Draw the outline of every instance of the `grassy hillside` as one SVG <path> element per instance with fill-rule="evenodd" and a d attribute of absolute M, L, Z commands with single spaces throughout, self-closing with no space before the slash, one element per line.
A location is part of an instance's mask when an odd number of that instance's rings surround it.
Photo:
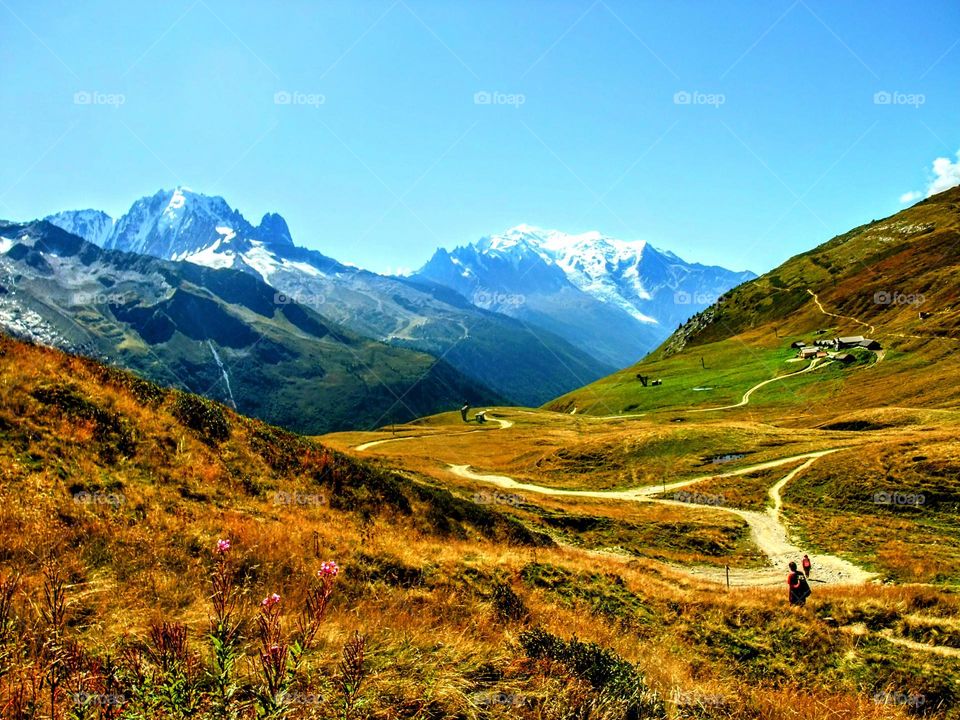
<path fill-rule="evenodd" d="M 436 474 L 391 460 L 402 471 L 350 459 L 324 443 L 297 437 L 190 395 L 169 391 L 84 359 L 0 339 L 0 702 L 5 717 L 542 718 L 788 718 L 799 703 L 810 718 L 907 718 L 918 708 L 937 717 L 956 717 L 960 660 L 917 652 L 884 639 L 883 631 L 919 642 L 949 643 L 960 602 L 952 593 L 929 587 L 823 588 L 815 605 L 802 610 L 786 607 L 780 589 L 742 588 L 726 591 L 657 560 L 717 552 L 693 538 L 727 535 L 737 553 L 737 523 L 668 510 L 631 518 L 613 506 L 586 502 L 573 513 L 544 498 L 526 496 L 520 506 L 489 500 L 468 485 L 443 490 Z M 465 431 L 461 422 L 439 419 L 401 431 L 442 435 Z M 655 550 L 673 525 L 678 545 L 667 553 Z M 623 540 L 626 552 L 591 549 Z M 531 418 L 527 433 L 543 433 L 542 419 Z M 638 536 L 655 519 L 662 530 Z M 494 442 L 486 431 L 465 437 Z"/>
<path fill-rule="evenodd" d="M 727 293 L 714 305 L 690 319 L 654 353 L 640 363 L 550 402 L 547 408 L 599 415 L 674 410 L 685 417 L 689 409 L 722 407 L 740 402 L 743 395 L 760 382 L 807 368 L 809 362 L 795 362 L 791 342 L 859 335 L 878 340 L 884 353 L 862 353 L 853 364 L 821 363 L 820 369 L 762 387 L 738 413 L 742 416 L 805 422 L 811 416 L 890 405 L 954 407 L 960 397 L 960 352 L 960 289 L 957 268 L 960 263 L 960 187 L 934 196 L 889 218 L 858 227 Z M 639 375 L 664 381 L 661 386 L 642 386 Z"/>

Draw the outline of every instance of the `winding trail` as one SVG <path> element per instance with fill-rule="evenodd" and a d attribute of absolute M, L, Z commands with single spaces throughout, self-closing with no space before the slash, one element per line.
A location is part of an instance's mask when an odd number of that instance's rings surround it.
<path fill-rule="evenodd" d="M 817 295 L 817 294 L 807 287 L 806 292 L 811 295 L 814 301 L 818 307 L 821 313 L 828 316 L 851 321 L 864 327 L 869 329 L 871 334 L 875 334 L 876 330 L 875 326 L 851 316 L 845 316 L 829 312 L 824 308 Z"/>
<path fill-rule="evenodd" d="M 442 437 L 450 437 L 471 434 L 486 431 L 478 429 L 447 433 L 428 433 L 376 440 L 363 443 L 354 447 L 357 452 L 363 452 L 372 448 L 386 444 L 400 442 L 409 440 Z M 500 425 L 499 429 L 503 430 L 508 429 L 514 426 L 514 422 L 503 418 L 491 417 L 487 419 Z"/>
<path fill-rule="evenodd" d="M 791 560 L 799 561 L 804 551 L 790 541 L 788 531 L 781 518 L 782 502 L 780 493 L 786 484 L 821 458 L 842 449 L 836 448 L 792 456 L 750 466 L 725 473 L 702 476 L 676 482 L 624 490 L 598 491 L 557 489 L 518 481 L 508 476 L 478 473 L 471 470 L 469 465 L 450 465 L 449 469 L 453 474 L 466 479 L 487 483 L 506 489 L 556 497 L 572 497 L 614 500 L 628 502 L 651 502 L 690 509 L 693 504 L 656 496 L 710 479 L 738 476 L 791 463 L 801 459 L 806 461 L 792 470 L 768 490 L 768 494 L 774 505 L 763 512 L 713 505 L 694 505 L 697 509 L 730 513 L 742 518 L 749 525 L 753 541 L 770 563 L 770 569 L 752 570 L 736 570 L 731 573 L 731 582 L 739 586 L 780 584 L 784 582 L 785 564 Z M 815 569 L 811 579 L 817 582 L 832 584 L 864 584 L 876 576 L 841 558 L 827 554 L 810 555 Z M 698 567 L 688 573 L 714 581 L 724 581 L 724 570 Z"/>
<path fill-rule="evenodd" d="M 916 651 L 939 655 L 945 657 L 960 658 L 960 648 L 949 646 L 923 643 L 895 635 L 893 628 L 885 628 L 878 631 L 871 631 L 864 623 L 856 623 L 851 625 L 843 626 L 841 630 L 857 637 L 876 637 L 892 644 Z M 950 624 L 950 620 L 938 619 L 942 622 Z"/>
<path fill-rule="evenodd" d="M 783 375 L 763 381 L 749 389 L 743 396 L 739 403 L 725 406 L 709 408 L 702 408 L 687 410 L 688 413 L 698 413 L 725 410 L 739 408 L 747 405 L 752 394 L 757 390 L 768 384 L 813 371 L 819 367 L 824 367 L 833 361 L 827 360 L 821 363 L 816 358 L 811 361 L 810 365 L 800 371 Z M 810 294 L 821 313 L 831 317 L 852 321 L 868 329 L 871 334 L 876 334 L 876 327 L 851 316 L 845 316 L 829 312 L 823 306 L 817 295 L 807 287 L 806 292 Z M 876 359 L 875 366 L 884 360 L 885 354 L 885 349 L 875 351 Z"/>
<path fill-rule="evenodd" d="M 747 390 L 739 403 L 719 407 L 690 409 L 686 411 L 689 413 L 695 413 L 717 411 L 737 408 L 742 407 L 747 405 L 752 394 L 757 390 L 769 384 L 810 372 L 833 361 L 828 360 L 822 363 L 819 363 L 820 358 L 816 358 L 811 361 L 810 365 L 799 371 L 775 377 L 761 382 Z"/>

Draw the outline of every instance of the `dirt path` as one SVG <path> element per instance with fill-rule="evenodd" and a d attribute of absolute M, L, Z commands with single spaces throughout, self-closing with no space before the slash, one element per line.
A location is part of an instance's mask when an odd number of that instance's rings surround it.
<path fill-rule="evenodd" d="M 812 297 L 822 314 L 840 319 L 848 320 L 867 328 L 871 334 L 875 334 L 876 330 L 875 326 L 850 316 L 845 316 L 829 312 L 825 310 L 818 297 L 813 291 L 808 288 L 806 290 Z"/>
<path fill-rule="evenodd" d="M 780 381 L 813 371 L 818 368 L 826 366 L 833 361 L 827 360 L 821 363 L 818 359 L 813 359 L 809 366 L 800 371 L 779 376 L 761 382 L 747 390 L 739 403 L 720 407 L 702 408 L 687 410 L 688 413 L 696 413 L 727 410 L 742 407 L 747 405 L 752 394 L 757 390 L 771 383 Z M 840 315 L 826 311 L 816 294 L 812 290 L 807 289 L 819 309 L 824 315 L 852 321 L 869 329 L 871 334 L 875 334 L 876 330 L 874 326 L 853 317 Z M 885 354 L 885 350 L 875 351 L 876 359 L 875 365 L 883 361 Z"/>
<path fill-rule="evenodd" d="M 710 479 L 734 477 L 781 466 L 800 460 L 816 459 L 837 450 L 826 450 L 801 454 L 777 459 L 722 473 L 713 473 L 670 483 L 644 486 L 627 490 L 567 490 L 520 482 L 508 476 L 477 473 L 470 469 L 470 465 L 449 464 L 449 469 L 455 474 L 466 479 L 476 480 L 496 485 L 505 489 L 518 490 L 545 495 L 581 497 L 630 501 L 643 501 L 664 493 L 676 490 Z"/>
<path fill-rule="evenodd" d="M 932 645 L 911 640 L 893 635 L 892 629 L 888 629 L 880 632 L 878 636 L 891 643 L 914 650 L 935 654 L 948 657 L 960 658 L 960 649 L 948 646 Z"/>
<path fill-rule="evenodd" d="M 822 363 L 819 363 L 820 358 L 816 358 L 811 361 L 810 365 L 799 371 L 775 377 L 761 382 L 749 389 L 743 396 L 740 402 L 732 405 L 718 407 L 694 409 L 687 410 L 688 413 L 695 413 L 725 410 L 742 407 L 747 405 L 752 394 L 757 390 L 769 384 L 810 372 L 819 367 L 822 367 L 832 362 L 828 360 Z"/>
<path fill-rule="evenodd" d="M 731 583 L 739 586 L 780 584 L 784 582 L 786 565 L 790 560 L 799 561 L 805 552 L 790 541 L 788 531 L 781 519 L 782 502 L 780 493 L 785 485 L 819 459 L 839 449 L 832 449 L 798 455 L 758 464 L 726 473 L 703 476 L 666 484 L 614 491 L 566 490 L 519 482 L 507 476 L 477 473 L 471 470 L 469 465 L 449 465 L 451 472 L 462 478 L 493 484 L 506 489 L 557 497 L 575 497 L 633 502 L 655 502 L 661 504 L 690 508 L 692 504 L 655 496 L 709 479 L 735 476 L 776 467 L 803 459 L 807 461 L 792 470 L 768 491 L 774 505 L 765 512 L 751 511 L 723 506 L 695 505 L 696 508 L 734 514 L 746 521 L 750 528 L 753 541 L 770 563 L 770 568 L 763 570 L 738 570 L 731 572 Z M 811 554 L 814 571 L 810 579 L 817 583 L 840 584 L 863 584 L 875 576 L 842 558 L 826 554 Z M 719 569 L 698 568 L 691 571 L 692 575 L 715 581 L 725 581 L 724 571 Z"/>
<path fill-rule="evenodd" d="M 876 327 L 854 317 L 835 314 L 825 310 L 815 293 L 808 288 L 807 292 L 812 296 L 820 311 L 825 315 L 837 318 L 849 320 L 869 329 L 872 334 L 877 334 Z M 944 340 L 953 341 L 960 340 L 959 338 L 943 335 L 920 335 L 890 332 L 886 332 L 881 335 L 887 337 L 892 337 L 930 341 L 931 340 Z M 877 364 L 882 361 L 885 354 L 884 350 L 877 351 Z"/>
<path fill-rule="evenodd" d="M 948 646 L 926 644 L 895 635 L 892 627 L 873 632 L 863 623 L 857 623 L 844 626 L 840 630 L 859 638 L 868 637 L 877 637 L 890 643 L 916 651 L 948 657 L 960 658 L 960 648 Z"/>
<path fill-rule="evenodd" d="M 447 433 L 438 433 L 434 434 L 428 433 L 376 440 L 363 443 L 354 447 L 357 452 L 363 452 L 372 448 L 386 444 L 400 442 L 409 440 L 442 437 L 450 437 L 476 433 L 485 431 L 478 429 Z M 508 429 L 514 426 L 514 422 L 503 418 L 491 417 L 487 420 L 499 424 L 501 430 Z"/>

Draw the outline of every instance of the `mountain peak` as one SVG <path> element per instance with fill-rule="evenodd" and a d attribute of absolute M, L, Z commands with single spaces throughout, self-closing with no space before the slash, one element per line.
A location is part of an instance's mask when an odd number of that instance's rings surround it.
<path fill-rule="evenodd" d="M 72 234 L 83 238 L 101 247 L 105 245 L 113 231 L 116 220 L 103 211 L 92 209 L 64 211 L 45 217 L 44 220 Z"/>
<path fill-rule="evenodd" d="M 500 234 L 489 237 L 489 244 L 495 247 L 522 242 L 550 252 L 551 254 L 576 249 L 581 253 L 596 245 L 615 249 L 619 254 L 641 254 L 648 243 L 644 240 L 620 240 L 604 234 L 597 230 L 590 230 L 579 233 L 568 233 L 553 229 L 547 229 L 525 223 L 521 223 Z"/>
<path fill-rule="evenodd" d="M 262 241 L 270 245 L 280 245 L 293 246 L 293 240 L 287 224 L 284 218 L 280 215 L 276 213 L 266 213 L 263 217 L 257 229 L 257 233 Z"/>
<path fill-rule="evenodd" d="M 628 364 L 667 337 L 669 330 L 727 290 L 754 275 L 686 262 L 673 254 L 659 251 L 643 240 L 623 241 L 596 230 L 570 234 L 523 223 L 447 253 L 438 252 L 414 276 L 442 284 L 468 297 L 496 298 L 497 311 L 532 322 L 545 323 L 560 335 L 588 352 L 604 352 L 603 359 L 613 364 Z M 596 327 L 618 327 L 615 341 L 593 335 Z"/>

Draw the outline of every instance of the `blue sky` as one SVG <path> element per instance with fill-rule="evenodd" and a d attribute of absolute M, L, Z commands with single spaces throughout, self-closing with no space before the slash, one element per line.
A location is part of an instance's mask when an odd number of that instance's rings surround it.
<path fill-rule="evenodd" d="M 573 232 L 595 229 L 626 239 L 644 239 L 688 259 L 762 271 L 853 226 L 897 211 L 906 192 L 924 194 L 935 179 L 931 164 L 940 157 L 941 185 L 956 174 L 960 132 L 960 4 L 949 2 L 770 0 L 751 2 L 581 0 L 577 2 L 410 0 L 364 2 L 171 0 L 167 2 L 0 0 L 0 125 L 4 150 L 0 173 L 0 217 L 26 219 L 69 208 L 98 207 L 118 216 L 135 198 L 180 184 L 222 196 L 254 222 L 267 210 L 284 214 L 298 243 L 377 271 L 420 266 L 438 245 L 455 246 L 523 222 Z"/>

